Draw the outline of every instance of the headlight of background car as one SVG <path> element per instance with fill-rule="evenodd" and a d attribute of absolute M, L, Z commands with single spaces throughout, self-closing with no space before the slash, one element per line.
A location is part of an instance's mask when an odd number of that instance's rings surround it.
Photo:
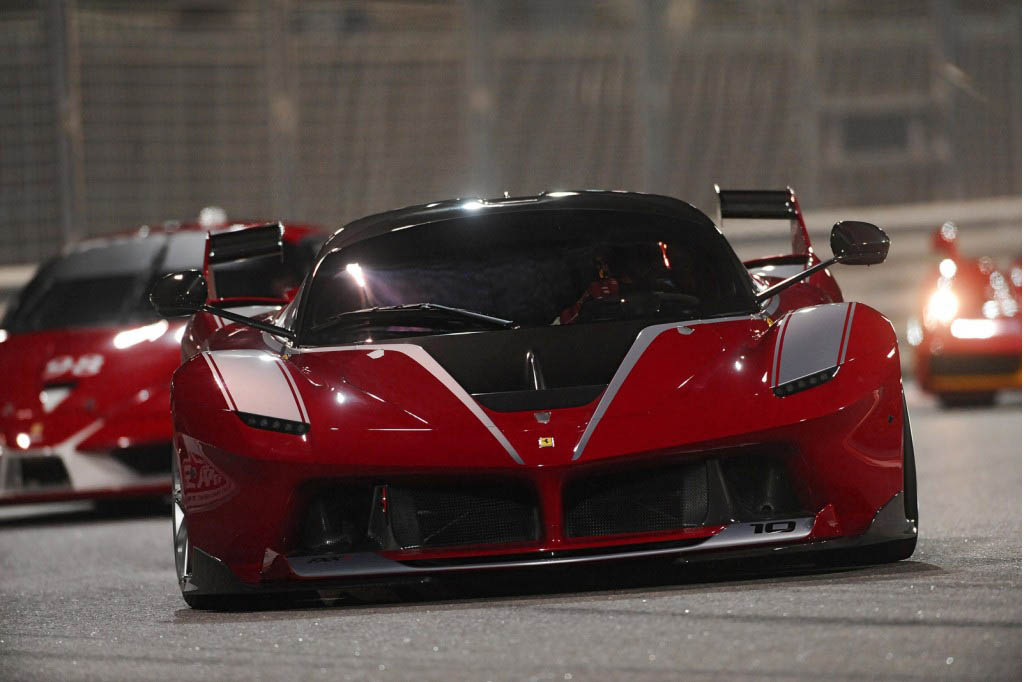
<path fill-rule="evenodd" d="M 937 323 L 946 324 L 950 323 L 956 315 L 959 305 L 958 297 L 948 288 L 941 288 L 933 293 L 929 299 L 925 311 L 925 316 L 926 324 L 933 325 Z"/>

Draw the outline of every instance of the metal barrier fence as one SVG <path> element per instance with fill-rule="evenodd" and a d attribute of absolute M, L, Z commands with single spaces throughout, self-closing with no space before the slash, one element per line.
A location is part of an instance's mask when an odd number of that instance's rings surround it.
<path fill-rule="evenodd" d="M 943 200 L 1019 193 L 1021 136 L 1020 5 L 1011 1 L 905 0 L 899 3 L 684 0 L 524 0 L 310 2 L 293 0 L 127 2 L 50 0 L 8 2 L 0 12 L 0 263 L 37 262 L 69 239 L 149 222 L 194 217 L 203 205 L 220 204 L 234 217 L 284 217 L 336 226 L 368 212 L 451 196 L 521 194 L 571 187 L 623 188 L 674 194 L 712 210 L 711 182 L 735 186 L 796 186 L 805 208 Z"/>

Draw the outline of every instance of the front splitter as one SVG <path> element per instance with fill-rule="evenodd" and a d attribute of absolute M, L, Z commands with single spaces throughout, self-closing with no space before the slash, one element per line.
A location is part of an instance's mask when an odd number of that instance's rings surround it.
<path fill-rule="evenodd" d="M 483 561 L 470 563 L 434 561 L 427 565 L 401 562 L 370 552 L 343 554 L 326 554 L 288 557 L 287 561 L 292 574 L 302 579 L 350 578 L 364 576 L 408 575 L 419 573 L 448 573 L 452 572 L 570 565 L 672 556 L 691 552 L 733 548 L 753 545 L 800 541 L 808 537 L 814 525 L 814 516 L 788 519 L 778 519 L 767 522 L 733 523 L 715 535 L 696 544 L 687 543 L 680 546 L 575 555 L 570 551 L 555 551 L 528 553 L 491 562 Z"/>
<path fill-rule="evenodd" d="M 530 553 L 495 560 L 445 564 L 440 561 L 405 563 L 369 552 L 281 557 L 292 574 L 293 578 L 261 582 L 256 585 L 242 584 L 223 561 L 195 547 L 193 573 L 184 588 L 185 593 L 231 595 L 275 593 L 336 588 L 340 589 L 411 581 L 415 582 L 451 573 L 565 567 L 661 558 L 686 563 L 762 556 L 785 557 L 804 553 L 864 547 L 897 540 L 911 539 L 917 537 L 917 523 L 905 517 L 903 493 L 899 492 L 878 511 L 866 532 L 858 536 L 809 540 L 816 519 L 812 516 L 766 521 L 735 522 L 708 539 L 697 541 L 684 541 L 674 546 L 578 555 L 560 554 L 556 552 Z"/>

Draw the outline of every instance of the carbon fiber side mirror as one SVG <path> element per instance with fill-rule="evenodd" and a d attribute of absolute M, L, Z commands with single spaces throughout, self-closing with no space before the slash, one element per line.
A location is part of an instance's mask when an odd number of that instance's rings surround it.
<path fill-rule="evenodd" d="M 870 223 L 855 221 L 840 221 L 833 226 L 830 237 L 830 244 L 835 258 L 839 263 L 857 265 L 870 265 L 882 263 L 886 258 L 889 248 L 890 241 L 886 233 L 876 226 Z"/>
<path fill-rule="evenodd" d="M 196 269 L 192 269 L 166 275 L 155 282 L 149 293 L 149 302 L 161 317 L 179 317 L 191 315 L 201 309 L 206 302 L 208 293 L 207 284 L 202 272 Z"/>

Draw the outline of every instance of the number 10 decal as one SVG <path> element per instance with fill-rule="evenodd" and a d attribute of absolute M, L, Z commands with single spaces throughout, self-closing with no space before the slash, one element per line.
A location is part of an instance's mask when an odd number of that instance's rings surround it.
<path fill-rule="evenodd" d="M 776 521 L 778 522 L 758 523 L 750 524 L 754 529 L 754 534 L 769 533 L 787 533 L 796 530 L 796 521 Z"/>

